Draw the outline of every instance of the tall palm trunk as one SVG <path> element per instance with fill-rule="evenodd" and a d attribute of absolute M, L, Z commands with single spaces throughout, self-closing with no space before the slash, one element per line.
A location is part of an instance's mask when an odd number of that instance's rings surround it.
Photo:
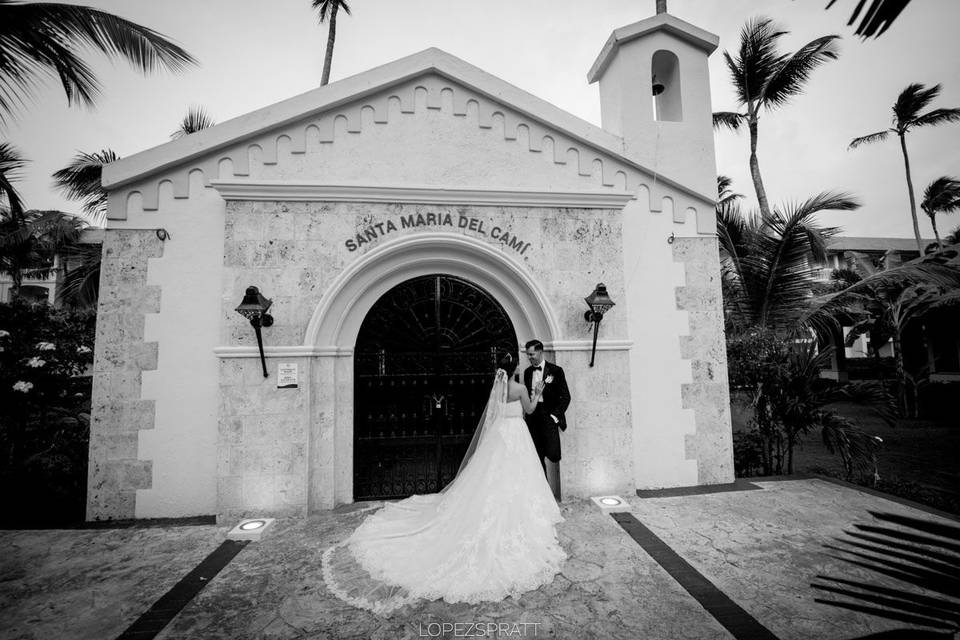
<path fill-rule="evenodd" d="M 923 250 L 918 221 L 914 191 L 911 174 L 908 154 L 905 142 L 905 136 L 903 132 L 898 132 L 905 164 L 905 170 L 913 225 L 918 251 L 921 256 L 923 255 Z"/>
<path fill-rule="evenodd" d="M 770 217 L 770 208 L 760 172 L 757 154 L 758 132 L 758 124 L 755 117 L 751 117 L 749 122 L 750 144 L 750 156 L 749 161 L 751 173 L 760 209 L 764 216 Z"/>
<path fill-rule="evenodd" d="M 929 216 L 930 218 L 931 225 L 933 229 L 938 250 L 943 250 L 943 245 L 941 239 L 939 235 L 938 230 L 935 219 L 936 215 L 935 212 Z"/>
<path fill-rule="evenodd" d="M 331 7 L 331 11 L 329 23 L 328 40 L 326 48 L 324 64 L 321 82 L 321 86 L 327 85 L 329 78 L 332 61 L 333 52 L 336 35 L 336 23 L 338 8 L 338 3 L 333 3 Z"/>

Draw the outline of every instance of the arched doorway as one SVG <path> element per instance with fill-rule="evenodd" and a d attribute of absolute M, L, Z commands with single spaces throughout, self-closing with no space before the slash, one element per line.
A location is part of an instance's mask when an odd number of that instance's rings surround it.
<path fill-rule="evenodd" d="M 454 477 L 481 415 L 488 395 L 498 356 L 508 351 L 515 353 L 518 345 L 514 327 L 503 307 L 486 291 L 467 280 L 450 275 L 432 274 L 403 281 L 381 296 L 367 314 L 359 330 L 354 355 L 354 500 L 394 498 L 438 491 Z"/>

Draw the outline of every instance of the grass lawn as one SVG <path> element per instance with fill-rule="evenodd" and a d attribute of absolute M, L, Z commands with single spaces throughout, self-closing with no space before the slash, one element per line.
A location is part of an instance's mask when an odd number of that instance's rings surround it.
<path fill-rule="evenodd" d="M 867 408 L 851 403 L 839 403 L 831 406 L 868 433 L 883 438 L 883 444 L 878 454 L 879 483 L 874 486 L 872 478 L 851 479 L 856 482 L 936 508 L 960 515 L 960 424 L 949 426 L 944 422 L 910 419 L 901 419 L 892 427 L 886 425 Z M 794 473 L 812 473 L 845 478 L 843 467 L 839 457 L 828 452 L 822 442 L 818 429 L 803 438 L 794 455 Z M 745 429 L 750 414 L 735 406 L 734 411 L 734 430 Z"/>

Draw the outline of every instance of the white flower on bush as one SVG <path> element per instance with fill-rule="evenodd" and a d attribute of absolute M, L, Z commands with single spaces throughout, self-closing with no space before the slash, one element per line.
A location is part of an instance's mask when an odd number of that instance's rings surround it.
<path fill-rule="evenodd" d="M 48 351 L 55 350 L 55 344 L 48 342 L 41 342 L 36 345 L 36 349 L 39 351 Z"/>
<path fill-rule="evenodd" d="M 5 338 L 10 336 L 10 334 L 8 331 L 4 330 L 0 330 L 0 338 Z"/>
<path fill-rule="evenodd" d="M 90 353 L 92 349 L 84 345 L 82 345 L 77 348 L 76 353 L 79 354 L 83 354 Z"/>
<path fill-rule="evenodd" d="M 38 368 L 43 367 L 47 362 L 37 357 L 33 357 L 27 362 L 27 366 L 34 368 Z"/>
<path fill-rule="evenodd" d="M 13 389 L 20 392 L 25 393 L 29 392 L 34 386 L 31 382 L 19 381 L 13 385 Z"/>

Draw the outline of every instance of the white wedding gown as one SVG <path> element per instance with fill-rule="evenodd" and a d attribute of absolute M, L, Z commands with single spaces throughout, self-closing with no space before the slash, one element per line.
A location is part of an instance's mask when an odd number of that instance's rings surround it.
<path fill-rule="evenodd" d="M 473 603 L 502 600 L 551 583 L 567 556 L 557 540 L 555 525 L 564 519 L 547 483 L 523 417 L 520 401 L 501 403 L 497 418 L 487 424 L 472 456 L 451 484 L 440 493 L 414 496 L 389 504 L 366 518 L 347 540 L 327 550 L 323 556 L 323 579 L 332 592 L 345 601 L 383 615 L 418 599 Z"/>

